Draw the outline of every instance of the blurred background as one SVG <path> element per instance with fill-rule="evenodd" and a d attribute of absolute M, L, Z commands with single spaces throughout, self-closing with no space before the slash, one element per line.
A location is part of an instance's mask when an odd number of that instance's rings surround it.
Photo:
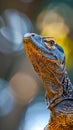
<path fill-rule="evenodd" d="M 45 100 L 45 93 L 43 85 L 41 80 L 37 75 L 34 70 L 30 62 L 25 53 L 23 46 L 23 37 L 25 33 L 30 32 L 39 33 L 37 34 L 48 36 L 54 36 L 56 40 L 57 43 L 61 45 L 64 49 L 66 56 L 66 65 L 69 76 L 73 84 L 73 30 L 73 1 L 71 0 L 1 0 L 0 3 L 0 130 L 35 130 L 40 130 L 44 129 L 44 128 L 48 122 L 50 117 L 50 113 L 48 109 Z"/>

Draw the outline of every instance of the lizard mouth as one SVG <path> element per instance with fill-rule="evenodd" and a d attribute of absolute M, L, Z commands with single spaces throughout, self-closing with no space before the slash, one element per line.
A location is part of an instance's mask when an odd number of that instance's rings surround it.
<path fill-rule="evenodd" d="M 57 65 L 61 67 L 61 69 L 64 69 L 65 65 L 65 57 L 63 49 L 57 44 L 56 43 L 54 37 L 45 36 L 41 36 L 34 33 L 26 33 L 24 36 L 24 42 L 26 43 L 27 41 L 27 43 L 31 42 L 34 46 L 34 49 L 37 49 L 41 55 L 45 57 L 46 58 L 50 59 L 50 61 L 52 61 L 56 63 Z"/>

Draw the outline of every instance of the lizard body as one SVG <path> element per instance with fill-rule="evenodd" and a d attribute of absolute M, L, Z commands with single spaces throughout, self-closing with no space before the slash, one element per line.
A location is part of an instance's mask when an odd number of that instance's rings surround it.
<path fill-rule="evenodd" d="M 32 63 L 35 70 L 41 78 L 43 82 L 46 93 L 46 100 L 48 107 L 51 111 L 51 116 L 50 121 L 47 128 L 49 130 L 54 130 L 54 128 L 57 130 L 72 130 L 73 124 L 73 87 L 68 76 L 67 71 L 66 73 L 65 60 L 65 55 L 63 50 L 58 44 L 57 45 L 53 39 L 53 37 L 48 37 L 42 36 L 32 33 L 27 33 L 24 37 L 24 45 L 26 53 L 28 56 L 31 62 Z"/>

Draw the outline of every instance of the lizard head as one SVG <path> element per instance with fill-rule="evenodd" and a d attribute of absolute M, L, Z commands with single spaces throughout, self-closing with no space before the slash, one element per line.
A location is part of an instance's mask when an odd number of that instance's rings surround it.
<path fill-rule="evenodd" d="M 43 80 L 44 86 L 46 90 L 46 99 L 49 98 L 50 102 L 51 102 L 62 95 L 63 91 L 62 83 L 64 75 L 65 69 L 65 57 L 63 49 L 57 44 L 55 42 L 53 37 L 47 37 L 38 35 L 34 33 L 28 33 L 24 35 L 24 46 L 26 53 L 28 56 L 35 70 L 41 78 Z"/>
<path fill-rule="evenodd" d="M 63 72 L 65 68 L 65 55 L 63 50 L 62 47 L 61 47 L 57 44 L 56 43 L 53 37 L 45 36 L 41 36 L 34 33 L 28 33 L 24 35 L 24 44 L 26 52 L 30 59 L 33 65 L 35 70 L 39 72 L 40 70 L 43 71 L 41 70 L 45 68 L 41 68 L 47 66 L 47 68 L 52 70 L 53 68 L 54 70 L 56 66 L 56 71 L 60 71 Z M 54 67 L 51 66 L 55 65 L 54 66 Z"/>

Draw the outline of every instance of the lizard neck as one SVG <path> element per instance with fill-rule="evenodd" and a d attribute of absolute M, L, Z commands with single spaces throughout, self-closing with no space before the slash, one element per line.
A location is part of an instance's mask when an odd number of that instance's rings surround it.
<path fill-rule="evenodd" d="M 73 87 L 68 76 L 67 72 L 65 71 L 62 73 L 55 73 L 50 71 L 49 74 L 50 75 L 47 74 L 46 76 L 48 77 L 45 77 L 45 81 L 43 77 L 42 77 L 44 85 L 46 89 L 46 101 L 49 109 L 51 109 L 56 105 L 66 99 L 73 99 Z"/>

